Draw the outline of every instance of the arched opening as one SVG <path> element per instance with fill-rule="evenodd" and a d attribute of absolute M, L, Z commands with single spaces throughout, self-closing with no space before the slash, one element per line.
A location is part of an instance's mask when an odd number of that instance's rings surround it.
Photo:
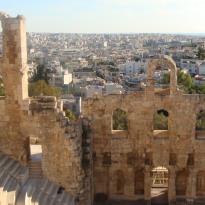
<path fill-rule="evenodd" d="M 123 172 L 121 170 L 117 170 L 115 174 L 116 178 L 116 194 L 121 195 L 125 194 L 124 193 L 125 180 Z"/>
<path fill-rule="evenodd" d="M 118 109 L 114 110 L 112 118 L 112 130 L 128 130 L 127 119 L 127 114 L 124 110 L 117 108 Z"/>
<path fill-rule="evenodd" d="M 170 70 L 167 65 L 157 65 L 154 74 L 154 79 L 155 83 L 154 81 L 155 93 L 158 94 L 168 94 L 170 93 L 169 88 L 170 90 Z"/>
<path fill-rule="evenodd" d="M 205 171 L 199 171 L 197 174 L 197 178 L 196 191 L 196 195 L 200 197 L 203 196 L 204 198 L 205 194 Z"/>
<path fill-rule="evenodd" d="M 176 63 L 168 56 L 158 56 L 160 57 L 151 59 L 148 65 L 147 74 L 147 82 L 146 89 L 148 92 L 149 93 L 153 93 L 161 95 L 167 95 L 176 93 L 177 89 L 177 70 Z"/>
<path fill-rule="evenodd" d="M 197 138 L 201 138 L 205 137 L 205 110 L 201 110 L 197 113 L 196 118 L 196 126 L 195 124 L 196 136 Z"/>
<path fill-rule="evenodd" d="M 152 184 L 151 193 L 152 201 L 152 205 L 157 205 L 168 204 L 168 182 L 169 176 L 168 169 L 164 167 L 157 167 L 153 169 L 151 174 L 152 178 Z"/>
<path fill-rule="evenodd" d="M 1 74 L 0 76 L 0 96 L 5 96 L 5 90 L 3 80 Z"/>
<path fill-rule="evenodd" d="M 176 190 L 176 195 L 179 196 L 184 196 L 186 195 L 186 191 L 188 176 L 188 171 L 184 169 L 182 170 L 181 170 L 177 172 L 176 173 L 176 180 L 175 184 Z"/>
<path fill-rule="evenodd" d="M 168 121 L 169 115 L 168 111 L 167 111 L 163 109 L 159 110 L 156 110 L 158 111 L 154 113 L 153 125 L 154 131 L 157 130 L 168 130 Z"/>
<path fill-rule="evenodd" d="M 135 171 L 135 194 L 138 195 L 143 195 L 144 193 L 144 174 L 143 170 L 139 170 Z"/>

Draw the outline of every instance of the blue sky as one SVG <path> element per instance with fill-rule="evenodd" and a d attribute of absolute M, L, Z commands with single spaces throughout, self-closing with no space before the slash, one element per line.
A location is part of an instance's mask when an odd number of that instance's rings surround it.
<path fill-rule="evenodd" d="M 27 30 L 35 32 L 45 32 L 94 33 L 148 33 L 205 33 L 205 0 L 0 0 L 0 10 L 4 11 L 15 17 L 18 14 L 23 14 L 27 20 Z"/>

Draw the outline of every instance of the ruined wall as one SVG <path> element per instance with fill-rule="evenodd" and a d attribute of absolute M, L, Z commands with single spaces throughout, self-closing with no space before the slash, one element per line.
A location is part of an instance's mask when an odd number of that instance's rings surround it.
<path fill-rule="evenodd" d="M 80 192 L 82 188 L 82 184 L 83 172 L 81 167 L 82 155 L 81 147 L 82 143 L 82 125 L 81 121 L 71 122 L 65 117 L 65 113 L 57 106 L 57 101 L 55 97 L 37 97 L 30 100 L 29 114 L 22 125 L 22 130 L 29 136 L 37 136 L 40 140 L 42 147 L 42 166 L 43 174 L 49 179 L 65 188 L 68 192 L 74 195 L 74 196 Z"/>
<path fill-rule="evenodd" d="M 30 158 L 30 140 L 29 142 L 30 136 L 35 136 L 39 138 L 42 146 L 42 169 L 45 176 L 52 181 L 65 188 L 65 190 L 75 196 L 77 201 L 79 193 L 82 192 L 84 172 L 81 165 L 82 157 L 82 123 L 80 120 L 76 122 L 72 123 L 65 117 L 65 113 L 62 111 L 61 106 L 57 106 L 57 101 L 55 97 L 44 97 L 28 98 L 27 56 L 26 45 L 26 40 L 25 19 L 21 16 L 17 16 L 16 18 L 12 18 L 5 14 L 0 13 L 0 19 L 2 23 L 3 35 L 3 56 L 0 60 L 0 75 L 2 75 L 6 96 L 1 98 L 0 99 L 0 151 L 10 156 L 27 165 Z"/>
<path fill-rule="evenodd" d="M 0 73 L 2 76 L 4 85 L 6 92 L 6 96 L 4 102 L 1 107 L 5 112 L 1 114 L 3 115 L 1 121 L 2 127 L 0 135 L 0 150 L 5 153 L 24 163 L 26 163 L 28 159 L 28 148 L 25 136 L 21 131 L 20 124 L 22 120 L 23 112 L 21 109 L 23 107 L 24 101 L 28 96 L 27 65 L 26 35 L 24 18 L 21 15 L 16 18 L 12 18 L 7 15 L 0 13 L 0 19 L 2 24 L 3 44 L 3 56 L 0 60 Z"/>
<path fill-rule="evenodd" d="M 169 186 L 168 195 L 170 203 L 175 201 L 179 197 L 183 197 L 193 202 L 198 197 L 196 194 L 197 179 L 196 174 L 200 171 L 204 172 L 205 168 L 204 157 L 205 135 L 201 132 L 202 138 L 199 139 L 195 130 L 196 115 L 199 110 L 205 107 L 205 95 L 186 95 L 177 90 L 176 83 L 176 75 L 171 73 L 171 85 L 169 94 L 164 95 L 154 93 L 154 82 L 152 78 L 148 78 L 147 88 L 145 92 L 141 92 L 125 95 L 115 95 L 92 99 L 89 99 L 83 102 L 83 115 L 91 118 L 91 127 L 93 134 L 92 140 L 93 146 L 93 159 L 94 163 L 93 167 L 94 195 L 96 200 L 104 198 L 119 199 L 135 199 L 142 198 L 147 201 L 150 201 L 151 195 L 151 172 L 153 168 L 160 166 L 166 167 L 169 171 Z M 112 112 L 118 108 L 127 112 L 128 130 L 112 130 Z M 161 109 L 169 111 L 168 130 L 156 131 L 153 130 L 153 117 L 155 112 Z M 202 190 L 204 186 L 198 183 L 198 195 L 205 198 Z M 154 65 L 158 65 L 162 62 L 168 63 L 173 62 L 166 58 L 160 61 L 155 60 Z M 204 174 L 200 174 L 198 178 L 203 181 Z M 176 69 L 174 64 L 171 64 L 173 69 Z M 153 65 L 148 69 L 155 69 Z M 152 70 L 147 72 L 153 73 Z"/>

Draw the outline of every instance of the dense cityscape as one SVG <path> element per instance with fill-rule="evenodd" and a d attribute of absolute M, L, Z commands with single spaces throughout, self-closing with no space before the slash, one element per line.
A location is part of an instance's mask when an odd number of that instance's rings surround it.
<path fill-rule="evenodd" d="M 205 45 L 205 37 L 198 35 L 151 34 L 81 34 L 35 33 L 28 33 L 28 56 L 29 76 L 31 80 L 36 77 L 35 81 L 40 80 L 44 80 L 51 86 L 60 88 L 60 94 L 66 97 L 76 96 L 89 97 L 96 95 L 100 95 L 119 94 L 142 90 L 144 89 L 146 78 L 146 71 L 148 62 L 152 57 L 167 55 L 173 58 L 178 68 L 185 73 L 190 74 L 194 83 L 202 85 L 205 83 L 205 53 L 204 49 Z M 154 73 L 157 82 L 161 82 L 167 70 L 160 69 Z M 39 74 L 39 71 L 41 76 L 34 76 Z"/>

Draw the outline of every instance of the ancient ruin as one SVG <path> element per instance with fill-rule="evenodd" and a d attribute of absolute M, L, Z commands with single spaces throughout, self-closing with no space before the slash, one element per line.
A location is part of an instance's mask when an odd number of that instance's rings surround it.
<path fill-rule="evenodd" d="M 162 56 L 151 60 L 148 66 L 148 75 L 145 91 L 121 95 L 112 95 L 83 100 L 81 118 L 75 122 L 69 121 L 62 109 L 62 102 L 53 97 L 28 97 L 27 58 L 25 20 L 24 16 L 11 17 L 0 12 L 3 34 L 3 55 L 0 61 L 0 73 L 3 79 L 6 92 L 6 96 L 0 98 L 0 126 L 1 130 L 0 137 L 0 205 L 43 204 L 65 205 L 76 204 L 88 205 L 112 199 L 120 201 L 127 200 L 141 200 L 141 204 L 151 204 L 151 191 L 153 186 L 162 183 L 167 186 L 169 204 L 205 204 L 205 131 L 197 129 L 196 125 L 198 114 L 204 111 L 205 105 L 205 96 L 184 94 L 177 86 L 177 69 L 175 63 L 168 57 Z M 162 91 L 156 91 L 154 85 L 154 71 L 159 67 L 167 67 L 170 71 L 170 88 Z M 42 160 L 35 165 L 31 158 L 30 150 L 31 136 L 40 139 L 42 150 Z M 154 125 L 154 114 L 162 110 L 166 113 L 168 125 L 158 131 Z M 123 114 L 125 125 L 120 128 L 114 126 L 113 113 L 117 110 Z M 38 179 L 32 176 L 32 166 L 40 166 L 43 175 Z"/>

